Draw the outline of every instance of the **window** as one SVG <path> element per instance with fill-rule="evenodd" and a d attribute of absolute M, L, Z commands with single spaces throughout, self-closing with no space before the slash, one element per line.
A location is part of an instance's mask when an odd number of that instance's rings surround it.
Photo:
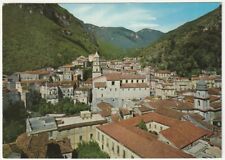
<path fill-rule="evenodd" d="M 117 146 L 117 154 L 119 154 L 119 146 Z"/>
<path fill-rule="evenodd" d="M 144 80 L 142 80 L 142 83 L 144 83 Z"/>
<path fill-rule="evenodd" d="M 102 150 L 104 150 L 104 145 L 102 145 Z"/>
<path fill-rule="evenodd" d="M 53 132 L 49 132 L 49 137 L 52 137 L 53 134 L 51 133 Z"/>
<path fill-rule="evenodd" d="M 102 135 L 102 143 L 104 143 L 104 135 Z"/>
<path fill-rule="evenodd" d="M 200 107 L 200 100 L 198 100 L 198 104 Z"/>
<path fill-rule="evenodd" d="M 82 140 L 82 136 L 79 137 L 80 143 Z"/>
<path fill-rule="evenodd" d="M 149 124 L 149 128 L 151 128 L 151 124 Z"/>
<path fill-rule="evenodd" d="M 93 140 L 93 134 L 91 132 L 90 137 L 90 139 Z"/>
<path fill-rule="evenodd" d="M 128 80 L 126 80 L 126 83 L 128 83 Z"/>
<path fill-rule="evenodd" d="M 108 138 L 106 140 L 106 146 L 109 147 Z"/>
<path fill-rule="evenodd" d="M 103 94 L 101 94 L 101 97 L 103 97 Z"/>
<path fill-rule="evenodd" d="M 132 160 L 134 157 L 132 154 L 131 156 Z"/>
<path fill-rule="evenodd" d="M 163 129 L 162 125 L 160 128 L 161 132 Z"/>
<path fill-rule="evenodd" d="M 115 85 L 115 83 L 116 82 L 112 81 L 112 85 Z"/>
<path fill-rule="evenodd" d="M 98 141 L 100 141 L 100 133 L 98 131 Z"/>
<path fill-rule="evenodd" d="M 112 150 L 114 153 L 114 143 L 112 141 Z"/>
<path fill-rule="evenodd" d="M 133 83 L 133 80 L 131 80 L 131 83 Z"/>
<path fill-rule="evenodd" d="M 123 158 L 125 158 L 126 157 L 125 150 L 123 150 Z"/>

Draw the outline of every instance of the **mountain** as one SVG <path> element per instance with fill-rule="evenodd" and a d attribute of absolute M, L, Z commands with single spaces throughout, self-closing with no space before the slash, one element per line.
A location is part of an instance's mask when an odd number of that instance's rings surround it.
<path fill-rule="evenodd" d="M 178 74 L 182 76 L 189 76 L 192 74 L 197 74 L 201 72 L 201 70 L 213 70 L 221 73 L 221 38 L 221 5 L 220 7 L 209 13 L 193 21 L 189 22 L 166 34 L 161 38 L 152 44 L 138 52 L 142 57 L 142 61 L 143 65 L 149 64 L 154 66 L 160 69 L 168 69 L 172 71 L 177 71 Z"/>
<path fill-rule="evenodd" d="M 55 67 L 69 62 L 80 55 L 87 55 L 96 51 L 98 47 L 94 36 L 87 31 L 83 22 L 75 17 L 66 10 L 55 4 L 4 4 L 3 7 L 3 71 L 5 75 L 17 71 L 21 71 L 40 68 L 42 67 L 49 66 Z"/>
<path fill-rule="evenodd" d="M 97 42 L 98 42 L 100 51 L 102 51 L 103 55 L 107 57 L 116 58 L 123 55 L 130 55 L 138 49 L 144 47 L 145 47 L 160 38 L 164 33 L 163 33 L 159 31 L 148 29 L 144 29 L 140 31 L 136 32 L 130 30 L 122 27 L 100 27 L 90 24 L 86 24 L 86 28 L 94 35 L 95 35 Z"/>

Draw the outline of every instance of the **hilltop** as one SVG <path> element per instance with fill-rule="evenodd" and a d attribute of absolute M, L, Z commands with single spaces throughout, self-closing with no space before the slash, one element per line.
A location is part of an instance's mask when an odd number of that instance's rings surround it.
<path fill-rule="evenodd" d="M 168 69 L 172 71 L 177 71 L 178 74 L 182 76 L 189 76 L 192 74 L 197 74 L 201 72 L 201 70 L 214 70 L 220 73 L 221 71 L 221 22 L 221 5 L 220 7 L 209 13 L 193 21 L 187 23 L 181 26 L 174 30 L 169 32 L 157 41 L 145 48 L 138 53 L 142 56 L 142 61 L 143 65 L 152 65 L 160 69 Z"/>
<path fill-rule="evenodd" d="M 21 71 L 40 68 L 42 67 L 49 66 L 55 67 L 70 62 L 80 55 L 87 55 L 96 51 L 98 47 L 94 36 L 87 31 L 82 21 L 76 18 L 66 10 L 55 4 L 5 4 L 3 7 L 3 71 L 5 75 L 17 71 Z"/>
<path fill-rule="evenodd" d="M 98 44 L 99 44 L 99 48 L 105 57 L 110 58 L 117 58 L 123 56 L 129 56 L 134 55 L 135 52 L 139 49 L 143 47 L 145 47 L 157 40 L 165 34 L 161 32 L 156 30 L 148 29 L 143 29 L 137 32 L 127 29 L 123 27 L 101 27 L 90 24 L 86 24 L 86 28 L 95 36 Z"/>

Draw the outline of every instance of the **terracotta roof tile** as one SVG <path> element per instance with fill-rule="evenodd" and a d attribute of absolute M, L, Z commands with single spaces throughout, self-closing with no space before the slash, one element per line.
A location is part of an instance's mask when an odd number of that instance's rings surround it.
<path fill-rule="evenodd" d="M 138 106 L 138 110 L 143 113 L 149 112 L 153 110 L 152 109 L 143 105 L 142 104 L 139 108 Z"/>
<path fill-rule="evenodd" d="M 29 136 L 25 133 L 24 133 L 17 137 L 16 143 L 19 149 L 23 150 L 24 153 L 30 158 L 45 158 L 47 150 L 48 137 L 48 133 L 44 132 L 46 133 L 41 133 L 37 135 L 39 136 Z"/>
<path fill-rule="evenodd" d="M 186 121 L 180 121 L 180 122 L 173 126 L 167 129 L 160 132 L 160 134 L 161 134 L 178 148 L 181 149 L 189 145 L 199 139 L 205 136 L 208 136 L 212 134 L 211 132 L 201 128 L 195 126 L 191 123 Z"/>
<path fill-rule="evenodd" d="M 209 94 L 212 95 L 221 95 L 221 90 L 218 88 L 209 88 L 208 91 Z"/>
<path fill-rule="evenodd" d="M 155 112 L 160 114 L 166 116 L 180 120 L 181 120 L 181 119 L 184 114 L 181 112 L 176 111 L 176 110 L 165 107 L 158 107 L 155 111 Z"/>
<path fill-rule="evenodd" d="M 163 107 L 173 108 L 177 108 L 177 107 L 180 103 L 181 102 L 171 99 L 166 99 L 164 100 L 154 100 L 150 102 L 148 102 L 149 105 L 154 108 Z"/>
<path fill-rule="evenodd" d="M 122 120 L 121 116 L 117 113 L 113 114 L 112 113 L 111 118 L 112 122 L 118 122 Z"/>
<path fill-rule="evenodd" d="M 129 115 L 130 113 L 128 109 L 126 108 L 121 108 L 119 109 L 122 114 L 125 115 Z"/>
<path fill-rule="evenodd" d="M 210 106 L 215 109 L 220 109 L 222 106 L 221 102 L 213 102 L 215 103 L 211 103 Z"/>
<path fill-rule="evenodd" d="M 193 157 L 189 155 L 170 146 L 159 141 L 153 136 L 151 136 L 150 132 L 148 136 L 146 136 L 146 134 L 141 131 L 136 131 L 139 129 L 130 129 L 124 126 L 120 125 L 122 121 L 118 123 L 114 123 L 106 125 L 98 126 L 97 128 L 111 137 L 120 143 L 125 146 L 138 155 L 143 158 L 174 158 L 189 157 Z"/>
<path fill-rule="evenodd" d="M 106 86 L 106 82 L 95 82 L 94 85 L 96 88 L 105 88 Z"/>
<path fill-rule="evenodd" d="M 121 88 L 146 88 L 149 86 L 145 83 L 124 83 L 126 84 L 121 84 Z"/>
<path fill-rule="evenodd" d="M 106 77 L 108 81 L 116 81 L 126 79 L 143 79 L 147 78 L 143 75 L 135 74 L 130 74 L 124 73 L 118 72 L 120 73 L 111 73 L 105 74 Z"/>
<path fill-rule="evenodd" d="M 210 96 L 210 103 L 213 102 L 220 100 L 220 97 L 216 96 Z"/>
<path fill-rule="evenodd" d="M 104 102 L 100 102 L 102 103 L 98 103 L 97 106 L 100 110 L 101 109 L 100 113 L 103 117 L 107 117 L 111 116 L 111 111 L 112 105 L 108 103 Z"/>

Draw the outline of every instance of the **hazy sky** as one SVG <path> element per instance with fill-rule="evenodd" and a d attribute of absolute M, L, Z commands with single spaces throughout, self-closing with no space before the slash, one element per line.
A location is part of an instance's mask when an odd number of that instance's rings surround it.
<path fill-rule="evenodd" d="M 95 4 L 59 4 L 66 9 L 76 17 L 80 19 L 86 23 L 90 23 L 98 26 L 111 27 L 124 27 L 136 31 L 146 28 L 154 29 L 162 31 L 167 32 L 176 28 L 184 23 L 195 19 L 213 10 L 218 7 L 221 3 L 196 3 L 191 3 L 129 3 Z"/>

